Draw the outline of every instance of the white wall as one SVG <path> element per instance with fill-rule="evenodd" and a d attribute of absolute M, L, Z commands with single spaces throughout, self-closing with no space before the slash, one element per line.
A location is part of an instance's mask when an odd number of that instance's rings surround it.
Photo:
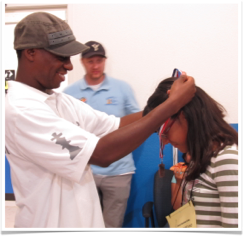
<path fill-rule="evenodd" d="M 161 80 L 170 76 L 175 67 L 185 71 L 195 78 L 197 85 L 201 87 L 210 95 L 227 109 L 228 114 L 226 120 L 231 123 L 238 123 L 238 22 L 238 4 L 161 4 L 68 4 L 68 22 L 71 26 L 77 39 L 83 43 L 92 40 L 101 42 L 106 49 L 108 57 L 106 67 L 106 74 L 127 81 L 133 88 L 141 108 L 145 106 L 147 99 Z M 84 71 L 79 61 L 79 55 L 71 58 L 75 69 L 69 73 L 69 84 L 83 77 Z"/>

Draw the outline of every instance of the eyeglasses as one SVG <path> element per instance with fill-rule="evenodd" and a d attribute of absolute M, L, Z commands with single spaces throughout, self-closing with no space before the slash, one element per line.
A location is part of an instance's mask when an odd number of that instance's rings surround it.
<path fill-rule="evenodd" d="M 161 127 L 158 133 L 159 137 L 160 145 L 160 149 L 159 156 L 160 154 L 161 163 L 159 165 L 159 175 L 160 177 L 164 177 L 165 170 L 165 166 L 163 162 L 163 154 L 164 146 L 163 139 L 167 138 L 168 133 L 173 124 L 174 124 L 175 120 L 170 118 L 165 121 L 165 122 Z"/>

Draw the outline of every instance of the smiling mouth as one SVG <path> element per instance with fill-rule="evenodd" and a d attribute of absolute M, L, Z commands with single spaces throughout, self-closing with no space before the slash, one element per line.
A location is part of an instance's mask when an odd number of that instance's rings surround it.
<path fill-rule="evenodd" d="M 59 74 L 61 73 L 58 74 L 62 81 L 65 81 L 65 74 Z"/>

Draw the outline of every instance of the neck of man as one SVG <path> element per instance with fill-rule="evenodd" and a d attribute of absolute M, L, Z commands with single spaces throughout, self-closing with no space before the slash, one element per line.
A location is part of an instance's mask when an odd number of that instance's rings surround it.
<path fill-rule="evenodd" d="M 86 74 L 85 77 L 85 79 L 88 85 L 95 85 L 99 84 L 103 82 L 105 77 L 104 72 L 100 77 L 96 78 L 91 77 Z"/>

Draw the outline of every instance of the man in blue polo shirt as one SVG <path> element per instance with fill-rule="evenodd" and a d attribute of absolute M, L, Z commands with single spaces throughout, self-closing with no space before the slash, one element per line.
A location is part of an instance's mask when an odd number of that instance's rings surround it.
<path fill-rule="evenodd" d="M 109 77 L 104 73 L 106 58 L 104 47 L 99 43 L 94 41 L 90 41 L 84 44 L 90 47 L 90 49 L 81 54 L 81 62 L 86 72 L 84 77 L 66 88 L 64 92 L 88 104 L 95 109 L 117 117 L 122 117 L 129 114 L 137 112 L 140 110 L 131 87 L 126 82 Z M 95 165 L 91 165 L 96 185 L 101 197 L 101 202 L 103 210 L 103 215 L 106 227 L 122 227 L 125 211 L 127 206 L 127 202 L 130 192 L 131 181 L 135 168 L 132 153 L 119 160 L 113 163 L 109 167 L 103 168 Z"/>

